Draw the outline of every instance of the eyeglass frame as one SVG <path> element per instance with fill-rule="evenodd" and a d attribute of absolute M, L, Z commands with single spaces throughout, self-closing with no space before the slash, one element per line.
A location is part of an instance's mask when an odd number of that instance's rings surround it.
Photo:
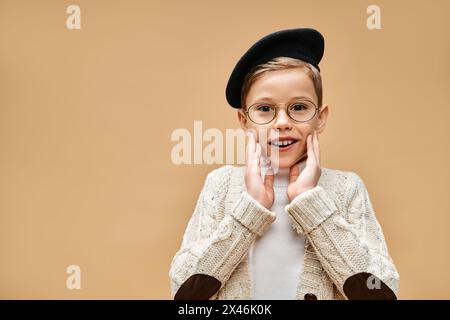
<path fill-rule="evenodd" d="M 249 120 L 258 125 L 265 125 L 270 123 L 276 119 L 277 118 L 280 107 L 278 105 L 283 104 L 281 105 L 285 105 L 289 103 L 290 102 L 284 103 L 273 104 L 266 102 L 258 102 L 256 103 L 255 103 L 250 106 L 244 111 L 247 116 Z M 272 106 L 275 106 L 275 113 L 274 117 L 270 121 L 263 123 L 258 123 L 251 119 L 249 115 L 249 109 L 258 104 L 265 104 L 265 103 Z M 289 118 L 295 122 L 300 123 L 308 122 L 314 118 L 320 110 L 320 106 L 318 106 L 313 102 L 310 100 L 304 100 L 313 104 L 315 108 L 314 114 L 313 115 L 310 119 L 301 121 L 293 119 L 287 109 L 288 108 L 284 108 Z M 291 105 L 296 103 L 297 101 L 293 102 L 291 102 Z"/>

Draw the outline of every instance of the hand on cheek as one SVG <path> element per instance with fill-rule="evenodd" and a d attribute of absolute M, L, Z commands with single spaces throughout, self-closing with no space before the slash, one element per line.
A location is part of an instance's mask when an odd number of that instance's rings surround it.
<path fill-rule="evenodd" d="M 291 201 L 300 194 L 317 186 L 318 181 L 321 175 L 320 158 L 320 151 L 319 147 L 318 134 L 315 130 L 313 134 L 308 135 L 307 140 L 307 156 L 306 165 L 304 169 L 300 172 L 299 168 L 298 163 L 294 164 L 290 169 L 289 179 L 289 183 L 287 191 L 288 198 Z"/>
<path fill-rule="evenodd" d="M 263 181 L 260 165 L 261 165 L 261 156 L 262 148 L 255 135 L 251 131 L 248 135 L 249 140 L 246 149 L 246 160 L 245 183 L 248 194 L 249 194 L 264 207 L 270 210 L 274 201 L 274 191 L 273 187 L 274 177 L 272 170 L 269 168 Z"/>

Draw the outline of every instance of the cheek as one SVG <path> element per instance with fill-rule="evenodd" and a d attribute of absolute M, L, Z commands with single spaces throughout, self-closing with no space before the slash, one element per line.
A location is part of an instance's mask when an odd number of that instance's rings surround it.
<path fill-rule="evenodd" d="M 262 126 L 253 124 L 249 124 L 248 127 L 248 129 L 253 131 L 256 132 L 257 136 L 258 142 L 263 143 L 267 143 L 270 135 L 270 129 Z"/>
<path fill-rule="evenodd" d="M 300 138 L 302 143 L 300 144 L 306 143 L 306 140 L 309 134 L 313 132 L 313 130 L 314 126 L 309 122 L 310 123 L 301 124 L 297 124 L 296 126 L 297 134 Z"/>
<path fill-rule="evenodd" d="M 308 123 L 309 124 L 300 124 L 296 126 L 297 132 L 298 135 L 301 140 L 297 147 L 298 152 L 304 154 L 302 153 L 306 152 L 307 146 L 307 139 L 308 135 L 312 133 L 314 128 L 312 124 Z"/>
<path fill-rule="evenodd" d="M 260 144 L 263 150 L 265 155 L 269 155 L 270 153 L 270 146 L 268 143 L 270 135 L 270 130 L 266 128 L 261 128 L 261 126 L 257 126 L 257 128 L 252 128 L 255 129 L 257 131 L 258 135 L 258 141 Z"/>
<path fill-rule="evenodd" d="M 266 155 L 270 154 L 270 149 L 268 144 L 270 133 L 269 135 L 270 131 L 268 128 L 253 124 L 249 124 L 247 130 L 250 130 L 256 133 L 257 138 L 257 142 L 260 144 L 263 152 L 263 155 Z"/>

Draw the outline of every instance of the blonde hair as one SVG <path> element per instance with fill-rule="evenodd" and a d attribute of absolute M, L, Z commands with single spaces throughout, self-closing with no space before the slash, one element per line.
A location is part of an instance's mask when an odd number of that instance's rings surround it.
<path fill-rule="evenodd" d="M 245 100 L 248 93 L 252 84 L 261 77 L 267 72 L 278 70 L 286 69 L 301 68 L 307 75 L 311 79 L 313 83 L 318 100 L 318 106 L 321 107 L 322 103 L 322 82 L 320 72 L 312 65 L 302 60 L 297 59 L 288 57 L 277 57 L 263 64 L 258 65 L 251 71 L 247 74 L 244 80 L 241 92 L 241 105 L 245 110 Z"/>

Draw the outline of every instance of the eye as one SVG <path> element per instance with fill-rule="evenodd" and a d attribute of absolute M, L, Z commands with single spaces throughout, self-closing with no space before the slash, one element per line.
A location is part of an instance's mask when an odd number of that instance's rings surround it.
<path fill-rule="evenodd" d="M 273 110 L 272 106 L 268 105 L 260 105 L 256 107 L 256 110 L 262 112 L 271 112 Z"/>
<path fill-rule="evenodd" d="M 297 104 L 293 104 L 290 109 L 293 111 L 303 111 L 308 108 L 307 107 L 305 104 L 299 103 L 295 103 Z"/>

